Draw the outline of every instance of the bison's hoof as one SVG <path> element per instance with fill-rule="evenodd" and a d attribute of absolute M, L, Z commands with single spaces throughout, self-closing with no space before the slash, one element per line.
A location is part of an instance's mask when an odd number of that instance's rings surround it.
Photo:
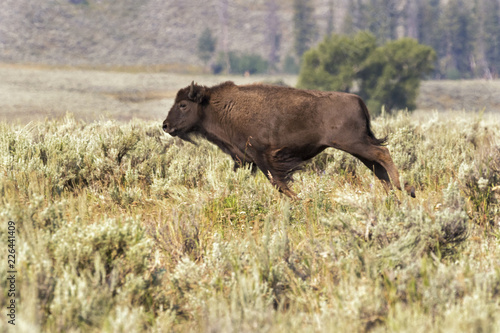
<path fill-rule="evenodd" d="M 405 186 L 405 189 L 409 195 L 413 198 L 417 197 L 416 196 L 415 193 L 415 187 L 413 186 L 407 186 L 409 185 Z"/>

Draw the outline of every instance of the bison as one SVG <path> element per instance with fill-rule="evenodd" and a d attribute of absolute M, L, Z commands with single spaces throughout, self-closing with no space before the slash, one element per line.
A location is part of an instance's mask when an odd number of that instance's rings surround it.
<path fill-rule="evenodd" d="M 178 91 L 175 102 L 163 124 L 163 130 L 169 134 L 190 142 L 193 134 L 206 138 L 232 157 L 235 169 L 246 164 L 251 164 L 253 169 L 259 168 L 279 191 L 292 198 L 296 198 L 296 194 L 288 187 L 293 172 L 299 169 L 302 163 L 310 159 L 330 146 L 352 154 L 372 170 L 387 188 L 391 188 L 391 182 L 401 190 L 398 170 L 393 162 L 388 149 L 383 145 L 387 138 L 377 139 L 371 129 L 369 112 L 365 104 L 359 96 L 347 93 L 306 90 L 260 84 L 238 86 L 229 81 L 212 87 L 201 86 L 194 83 Z M 415 196 L 413 187 L 405 185 L 405 190 L 413 197 Z"/>

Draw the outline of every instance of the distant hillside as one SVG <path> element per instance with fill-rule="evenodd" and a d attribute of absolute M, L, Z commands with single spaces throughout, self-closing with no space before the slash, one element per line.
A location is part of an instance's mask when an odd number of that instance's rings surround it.
<path fill-rule="evenodd" d="M 209 27 L 217 38 L 219 52 L 222 44 L 222 27 L 219 15 L 223 1 L 219 0 L 202 1 L 196 0 L 146 0 L 142 1 L 130 0 L 1 0 L 0 5 L 0 62 L 12 62 L 79 65 L 142 65 L 177 63 L 203 65 L 195 53 L 199 36 L 205 28 Z M 248 53 L 257 53 L 267 59 L 270 49 L 267 37 L 269 10 L 268 1 L 258 0 L 250 2 L 242 0 L 227 1 L 228 48 L 232 50 Z M 293 0 L 276 0 L 277 11 L 275 15 L 280 36 L 278 54 L 281 61 L 293 50 Z M 322 38 L 326 29 L 330 0 L 315 0 L 315 14 L 318 39 Z M 347 0 L 335 1 L 343 4 Z M 342 15 L 338 9 L 336 15 Z"/>
<path fill-rule="evenodd" d="M 372 32 L 380 44 L 405 36 L 412 37 L 435 49 L 438 57 L 432 77 L 438 79 L 500 78 L 500 0 L 418 0 L 231 0 L 0 0 L 0 62 L 87 66 L 148 65 L 163 65 L 182 64 L 178 67 L 199 67 L 205 64 L 197 57 L 197 44 L 203 31 L 208 27 L 217 39 L 216 52 L 234 51 L 246 54 L 255 53 L 283 68 L 286 58 L 294 54 L 295 27 L 294 18 L 296 12 L 300 13 L 301 41 L 299 52 L 313 46 L 332 32 L 348 34 L 363 30 Z"/>

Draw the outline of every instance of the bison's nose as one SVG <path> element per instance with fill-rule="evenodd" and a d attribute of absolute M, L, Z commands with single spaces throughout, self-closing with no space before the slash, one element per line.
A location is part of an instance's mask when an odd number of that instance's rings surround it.
<path fill-rule="evenodd" d="M 162 127 L 164 131 L 168 133 L 169 129 L 169 127 L 168 123 L 163 123 L 163 126 Z"/>

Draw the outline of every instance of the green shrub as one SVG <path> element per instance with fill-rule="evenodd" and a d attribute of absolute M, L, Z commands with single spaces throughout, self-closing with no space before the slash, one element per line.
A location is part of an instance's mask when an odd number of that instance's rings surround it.
<path fill-rule="evenodd" d="M 389 111 L 393 109 L 415 109 L 415 102 L 421 78 L 431 72 L 435 57 L 435 53 L 430 47 L 422 45 L 410 38 L 405 38 L 395 41 L 391 41 L 384 45 L 377 47 L 375 36 L 367 32 L 361 32 L 352 37 L 336 35 L 329 36 L 315 48 L 308 51 L 304 54 L 298 84 L 300 88 L 358 93 L 366 102 L 372 113 L 379 114 L 382 106 Z"/>
<path fill-rule="evenodd" d="M 285 58 L 283 68 L 283 72 L 290 74 L 298 74 L 300 70 L 300 66 L 298 65 L 296 60 L 293 56 L 289 55 Z"/>
<path fill-rule="evenodd" d="M 212 58 L 215 51 L 216 45 L 216 38 L 212 36 L 212 31 L 208 28 L 206 28 L 200 36 L 198 40 L 197 50 L 198 52 L 198 57 L 203 61 L 206 63 Z"/>
<path fill-rule="evenodd" d="M 268 69 L 268 62 L 259 55 L 255 54 L 241 54 L 234 52 L 229 52 L 230 73 L 237 74 L 244 74 L 248 72 L 250 74 L 259 74 L 266 73 Z M 227 70 L 225 63 L 223 54 L 219 54 L 218 60 L 214 66 L 214 73 L 217 74 L 223 71 Z"/>

